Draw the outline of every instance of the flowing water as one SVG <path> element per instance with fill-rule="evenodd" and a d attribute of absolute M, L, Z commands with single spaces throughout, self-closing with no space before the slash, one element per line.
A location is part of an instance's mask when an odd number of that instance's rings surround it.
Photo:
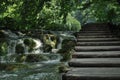
<path fill-rule="evenodd" d="M 38 39 L 33 39 L 34 41 L 37 45 L 35 46 L 33 51 L 31 52 L 29 52 L 29 50 L 28 46 L 25 45 L 23 41 L 25 39 L 29 37 L 19 36 L 17 35 L 8 30 L 9 31 L 5 31 L 4 33 L 6 36 L 8 44 L 8 50 L 7 52 L 9 53 L 5 56 L 0 56 L 1 63 L 0 64 L 0 80 L 61 80 L 61 74 L 59 72 L 59 67 L 64 66 L 62 65 L 67 65 L 67 63 L 65 62 L 60 62 L 61 57 L 62 58 L 59 54 L 53 53 L 43 53 L 42 49 L 43 45 L 41 41 Z M 41 61 L 33 62 L 25 62 L 27 61 L 18 62 L 16 61 L 17 57 L 17 56 L 21 56 L 21 54 L 16 54 L 16 45 L 18 44 L 22 44 L 23 47 L 24 45 L 24 54 L 25 56 L 30 54 L 30 55 L 32 54 L 37 55 L 39 56 L 40 55 L 45 56 L 48 58 L 46 59 Z M 51 33 L 55 34 L 55 35 L 59 36 L 60 42 L 59 40 L 58 48 L 56 49 L 61 49 L 62 42 L 64 39 L 68 39 L 70 38 L 74 40 L 76 39 L 75 37 L 71 35 L 73 33 L 71 32 L 58 32 L 52 31 Z M 24 59 L 25 58 L 24 56 L 20 59 Z M 35 60 L 36 60 L 36 58 L 37 56 L 35 56 Z M 29 58 L 31 59 L 34 58 L 34 57 Z"/>
<path fill-rule="evenodd" d="M 59 58 L 57 57 L 59 57 L 57 54 L 56 58 L 58 59 L 53 58 L 53 60 L 44 61 L 42 62 L 28 63 L 21 63 L 24 64 L 30 67 L 31 68 L 24 69 L 24 68 L 20 70 L 10 71 L 3 71 L 5 70 L 0 71 L 0 80 L 61 80 L 61 74 L 59 74 L 58 69 L 58 67 L 62 64 L 64 63 L 59 62 Z M 54 57 L 54 55 L 51 56 Z M 14 64 L 13 61 L 12 64 Z"/>
<path fill-rule="evenodd" d="M 0 80 L 61 80 L 61 73 L 60 75 L 58 67 L 62 65 L 65 63 L 60 62 L 61 56 L 57 54 L 48 53 L 44 53 L 44 55 L 42 49 L 41 51 L 42 43 L 40 40 L 36 39 L 33 40 L 37 43 L 37 44 L 35 48 L 32 52 L 29 53 L 28 51 L 28 47 L 23 44 L 24 37 L 18 36 L 10 31 L 5 31 L 7 32 L 3 32 L 5 33 L 7 38 L 8 38 L 8 54 L 5 56 L 0 56 L 1 57 L 1 61 L 0 66 L 7 65 L 7 67 L 3 69 L 0 70 Z M 47 60 L 38 62 L 25 62 L 19 63 L 21 62 L 16 62 L 16 57 L 20 54 L 16 54 L 15 48 L 17 44 L 20 44 L 18 43 L 22 43 L 25 49 L 24 53 L 25 55 L 32 54 L 38 54 L 46 56 L 50 59 Z M 25 67 L 19 69 L 15 69 L 17 68 L 13 66 L 15 65 L 19 65 L 20 68 L 23 65 L 28 67 L 26 68 L 27 67 L 23 68 Z M 13 67 L 10 66 L 12 65 Z"/>

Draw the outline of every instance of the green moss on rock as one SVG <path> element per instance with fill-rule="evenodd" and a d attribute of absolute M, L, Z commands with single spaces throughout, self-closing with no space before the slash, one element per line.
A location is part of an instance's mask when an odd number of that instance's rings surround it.
<path fill-rule="evenodd" d="M 24 44 L 33 48 L 37 45 L 36 44 L 32 38 L 28 38 L 24 40 Z"/>
<path fill-rule="evenodd" d="M 51 52 L 51 50 L 57 47 L 57 36 L 56 36 L 52 34 L 45 34 L 43 38 L 44 46 L 43 50 L 44 48 L 44 52 Z"/>
<path fill-rule="evenodd" d="M 28 55 L 27 56 L 27 57 L 25 61 L 28 62 L 35 62 L 46 61 L 50 59 L 46 56 L 38 54 L 30 54 Z"/>
<path fill-rule="evenodd" d="M 63 39 L 62 45 L 62 49 L 61 49 L 57 52 L 60 53 L 62 57 L 61 61 L 69 61 L 72 57 L 73 52 L 74 53 L 75 42 L 71 40 L 65 39 L 64 41 Z"/>
<path fill-rule="evenodd" d="M 23 44 L 17 44 L 15 49 L 16 53 L 21 54 L 23 54 L 25 50 L 24 51 L 24 47 Z"/>
<path fill-rule="evenodd" d="M 67 73 L 65 72 L 69 71 L 69 67 L 65 65 L 61 65 L 58 67 L 59 73 Z"/>
<path fill-rule="evenodd" d="M 30 52 L 34 50 L 34 48 L 36 45 L 35 41 L 31 38 L 28 38 L 24 40 L 24 43 L 27 47 L 28 45 L 28 51 Z"/>
<path fill-rule="evenodd" d="M 27 58 L 26 55 L 22 55 L 24 54 L 20 55 L 17 55 L 16 60 L 16 62 L 25 62 L 26 58 Z"/>
<path fill-rule="evenodd" d="M 4 63 L 0 63 L 0 70 L 13 71 L 20 70 L 21 69 L 30 68 L 28 65 L 24 64 L 14 64 Z"/>
<path fill-rule="evenodd" d="M 7 54 L 8 44 L 5 42 L 1 43 L 0 44 L 0 56 L 3 56 Z"/>

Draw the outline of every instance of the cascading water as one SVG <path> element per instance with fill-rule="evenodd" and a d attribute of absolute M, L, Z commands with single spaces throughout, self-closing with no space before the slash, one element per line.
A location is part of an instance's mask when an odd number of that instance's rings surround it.
<path fill-rule="evenodd" d="M 0 71 L 0 80 L 61 80 L 61 76 L 58 72 L 58 70 L 55 70 L 62 64 L 64 64 L 60 62 L 61 56 L 57 54 L 45 53 L 43 55 L 43 52 L 41 48 L 42 48 L 42 42 L 38 39 L 33 39 L 33 40 L 36 44 L 36 45 L 31 53 L 30 51 L 29 53 L 29 46 L 25 45 L 24 42 L 25 39 L 29 38 L 28 36 L 27 38 L 23 36 L 22 37 L 15 34 L 8 30 L 4 32 L 7 38 L 8 46 L 8 54 L 6 56 L 2 56 L 2 63 L 1 61 L 0 66 L 3 66 L 4 64 L 6 70 L 4 70 L 4 69 Z M 25 55 L 29 55 L 29 59 L 32 61 L 32 60 L 36 60 L 36 57 L 37 59 L 39 55 L 42 56 L 44 56 L 45 61 L 43 60 L 44 61 L 31 62 L 26 62 L 20 63 L 22 62 L 17 62 L 15 61 L 17 56 L 21 56 L 22 52 L 21 54 L 17 54 L 16 51 L 16 46 L 21 43 L 24 48 L 24 52 L 22 57 L 21 58 L 21 59 L 25 59 L 26 58 Z M 22 69 L 17 69 L 16 71 L 16 66 L 19 66 L 17 67 Z M 32 58 L 31 56 L 32 54 Z M 42 58 L 41 56 L 40 58 Z M 22 68 L 20 67 L 24 67 Z M 12 69 L 12 73 L 11 71 Z"/>
<path fill-rule="evenodd" d="M 70 39 L 76 41 L 76 37 L 71 34 L 74 32 L 70 31 L 65 31 L 67 32 L 63 31 L 51 31 L 51 33 L 52 33 L 59 37 L 59 43 L 57 47 L 57 49 L 61 49 L 63 40 L 66 39 Z"/>
<path fill-rule="evenodd" d="M 42 45 L 42 42 L 38 39 L 33 39 L 29 37 L 19 36 L 14 33 L 13 33 L 9 30 L 4 31 L 6 30 L 1 31 L 4 33 L 6 37 L 6 41 L 8 44 L 7 51 L 7 55 L 5 56 L 0 56 L 1 58 L 1 62 L 15 62 L 15 58 L 10 56 L 18 54 L 15 52 L 17 52 L 16 49 L 17 51 L 16 47 L 19 43 L 20 44 L 24 47 L 24 52 L 20 54 L 39 54 L 43 52 L 41 49 Z M 29 47 L 24 44 L 24 40 L 28 38 L 29 40 L 29 38 L 35 42 L 36 44 L 36 45 L 31 53 L 30 51 L 29 53 L 28 49 Z"/>

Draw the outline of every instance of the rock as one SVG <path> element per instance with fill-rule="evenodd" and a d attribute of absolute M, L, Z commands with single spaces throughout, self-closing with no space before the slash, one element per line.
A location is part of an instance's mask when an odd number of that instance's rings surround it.
<path fill-rule="evenodd" d="M 6 32 L 4 30 L 0 30 L 0 38 L 5 38 L 6 37 L 4 32 Z"/>
<path fill-rule="evenodd" d="M 62 48 L 71 49 L 73 49 L 74 48 L 76 44 L 75 41 L 67 39 L 63 40 L 62 44 Z"/>
<path fill-rule="evenodd" d="M 73 50 L 67 50 L 64 48 L 65 49 L 61 49 L 57 52 L 60 53 L 62 57 L 61 61 L 68 61 L 72 58 Z"/>
<path fill-rule="evenodd" d="M 47 44 L 43 46 L 43 51 L 46 52 L 51 52 L 52 50 L 52 49 L 51 45 L 47 45 Z"/>
<path fill-rule="evenodd" d="M 61 61 L 69 61 L 72 57 L 73 52 L 74 54 L 74 50 L 73 50 L 75 46 L 75 42 L 71 40 L 65 39 L 64 41 L 63 39 L 62 45 L 62 49 L 61 49 L 57 52 L 60 53 L 63 58 L 62 57 Z"/>
<path fill-rule="evenodd" d="M 16 62 L 25 62 L 26 58 L 27 58 L 26 55 L 18 55 L 16 58 Z"/>
<path fill-rule="evenodd" d="M 36 46 L 36 42 L 31 38 L 28 38 L 24 40 L 24 44 L 28 47 L 28 51 L 30 52 L 33 51 Z"/>
<path fill-rule="evenodd" d="M 10 71 L 14 71 L 27 68 L 31 68 L 27 65 L 25 64 L 14 64 L 4 63 L 0 63 L 0 70 Z"/>
<path fill-rule="evenodd" d="M 46 56 L 38 54 L 28 54 L 26 60 L 24 61 L 29 62 L 37 62 L 49 60 L 50 59 Z"/>
<path fill-rule="evenodd" d="M 6 42 L 2 42 L 4 43 L 0 43 L 0 56 L 3 56 L 7 54 L 7 50 L 8 46 Z"/>
<path fill-rule="evenodd" d="M 69 71 L 69 67 L 65 65 L 61 65 L 57 68 L 59 69 L 59 73 L 67 73 L 65 72 Z"/>
<path fill-rule="evenodd" d="M 23 44 L 17 44 L 15 49 L 16 53 L 21 54 L 23 54 L 25 50 L 24 51 L 24 47 Z"/>
<path fill-rule="evenodd" d="M 29 38 L 28 38 L 24 40 L 24 43 L 26 46 L 34 48 L 36 45 L 36 44 L 33 39 Z"/>
<path fill-rule="evenodd" d="M 51 34 L 45 34 L 43 40 L 45 46 L 44 47 L 44 51 L 47 52 L 47 51 L 50 52 L 52 50 L 50 49 L 55 49 L 57 46 L 57 37 L 55 35 Z M 49 50 L 48 51 L 48 49 L 49 49 Z"/>

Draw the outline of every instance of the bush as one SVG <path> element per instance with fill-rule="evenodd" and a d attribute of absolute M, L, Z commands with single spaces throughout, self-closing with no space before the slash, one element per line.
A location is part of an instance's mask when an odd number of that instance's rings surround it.
<path fill-rule="evenodd" d="M 80 22 L 69 14 L 68 13 L 67 19 L 67 23 L 66 23 L 68 27 L 71 31 L 79 31 L 81 29 L 81 25 Z"/>
<path fill-rule="evenodd" d="M 66 31 L 67 29 L 65 24 L 56 23 L 52 23 L 48 25 L 44 28 L 47 30 L 58 31 Z"/>
<path fill-rule="evenodd" d="M 14 30 L 16 27 L 16 20 L 10 17 L 5 17 L 0 21 L 2 22 L 2 26 L 4 26 L 8 29 L 10 29 Z"/>

